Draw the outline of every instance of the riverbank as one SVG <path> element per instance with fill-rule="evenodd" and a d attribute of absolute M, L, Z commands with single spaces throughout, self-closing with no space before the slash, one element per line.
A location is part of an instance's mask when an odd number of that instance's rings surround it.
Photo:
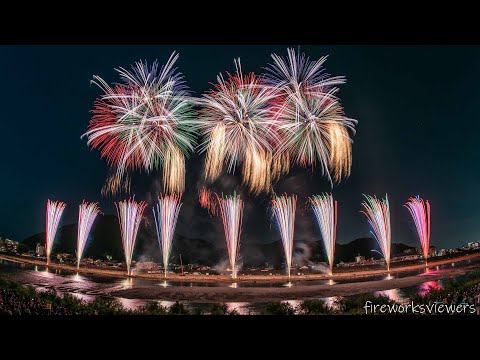
<path fill-rule="evenodd" d="M 323 280 L 334 280 L 360 278 L 370 276 L 391 274 L 424 269 L 426 264 L 413 264 L 413 265 L 394 267 L 389 271 L 385 269 L 357 271 L 336 273 L 332 275 L 324 274 L 292 275 L 290 278 L 285 275 L 241 275 L 233 281 L 237 283 L 266 283 L 305 282 Z M 168 274 L 166 278 L 161 274 L 135 273 L 131 275 L 127 275 L 126 271 L 93 267 L 81 267 L 78 269 L 74 266 L 61 264 L 50 262 L 48 268 L 70 271 L 75 273 L 107 276 L 119 278 L 135 278 L 159 280 L 164 280 L 189 283 L 231 283 L 233 279 L 229 276 L 221 275 L 192 275 Z M 429 262 L 428 266 L 429 268 L 477 258 L 480 258 L 480 253 L 474 253 L 458 257 Z M 0 254 L 0 259 L 6 260 L 19 263 L 23 263 L 40 266 L 46 266 L 46 262 L 38 259 Z"/>

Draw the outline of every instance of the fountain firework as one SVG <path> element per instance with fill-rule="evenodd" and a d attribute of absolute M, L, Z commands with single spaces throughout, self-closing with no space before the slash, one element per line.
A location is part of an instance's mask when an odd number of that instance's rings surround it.
<path fill-rule="evenodd" d="M 235 192 L 233 196 L 219 197 L 217 194 L 217 198 L 223 223 L 229 259 L 232 271 L 232 278 L 237 278 L 237 267 L 236 263 L 239 257 L 240 241 L 240 237 L 242 229 L 243 202 Z"/>
<path fill-rule="evenodd" d="M 161 193 L 158 198 L 158 202 L 157 207 L 152 209 L 153 211 L 159 245 L 162 252 L 165 278 L 167 275 L 168 265 L 175 228 L 182 203 L 180 203 L 181 199 L 181 195 L 170 195 L 163 196 Z"/>
<path fill-rule="evenodd" d="M 130 269 L 134 247 L 138 230 L 146 204 L 146 203 L 142 201 L 138 203 L 132 199 L 128 200 L 122 201 L 115 203 L 116 206 L 120 224 L 122 239 L 126 262 L 127 270 L 127 274 L 130 274 Z"/>
<path fill-rule="evenodd" d="M 309 199 L 312 208 L 315 214 L 318 225 L 320 229 L 330 268 L 330 276 L 333 272 L 334 257 L 336 240 L 337 212 L 337 201 L 334 201 L 331 194 L 314 195 Z"/>
<path fill-rule="evenodd" d="M 364 195 L 366 199 L 362 204 L 366 211 L 362 211 L 360 212 L 366 215 L 373 231 L 371 231 L 379 245 L 387 266 L 387 270 L 389 271 L 390 263 L 391 235 L 390 218 L 389 203 L 387 194 L 384 200 L 380 200 L 375 197 Z"/>
<path fill-rule="evenodd" d="M 46 241 L 45 246 L 47 258 L 47 265 L 49 264 L 51 251 L 60 220 L 66 205 L 65 203 L 58 201 L 54 202 L 48 199 L 47 201 L 46 214 Z"/>
<path fill-rule="evenodd" d="M 297 195 L 288 196 L 285 194 L 282 196 L 273 197 L 272 204 L 273 213 L 276 219 L 280 233 L 284 249 L 288 271 L 288 276 L 290 277 L 293 256 L 294 240 L 294 229 Z"/>
<path fill-rule="evenodd" d="M 428 257 L 430 246 L 430 205 L 427 199 L 426 202 L 418 196 L 416 197 L 411 197 L 408 202 L 404 205 L 409 211 L 414 221 L 417 231 L 425 260 L 425 264 L 428 265 Z"/>
<path fill-rule="evenodd" d="M 79 206 L 79 218 L 78 222 L 77 245 L 77 268 L 80 268 L 80 263 L 84 250 L 91 228 L 96 217 L 100 211 L 97 203 L 88 203 L 84 201 Z"/>

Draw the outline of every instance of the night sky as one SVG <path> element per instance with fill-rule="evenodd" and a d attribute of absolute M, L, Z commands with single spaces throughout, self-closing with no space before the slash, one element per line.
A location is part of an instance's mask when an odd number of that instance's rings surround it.
<path fill-rule="evenodd" d="M 479 239 L 477 232 L 480 210 L 477 205 L 480 194 L 480 172 L 476 163 L 480 157 L 477 140 L 480 97 L 480 46 L 308 46 L 302 45 L 300 49 L 312 58 L 330 54 L 325 66 L 330 75 L 346 75 L 347 81 L 339 93 L 346 115 L 359 121 L 353 145 L 353 164 L 351 177 L 332 190 L 339 203 L 338 242 L 345 243 L 369 235 L 368 223 L 361 211 L 362 193 L 380 196 L 389 195 L 392 220 L 392 241 L 416 245 L 418 240 L 410 215 L 402 205 L 411 196 L 419 195 L 429 200 L 432 207 L 431 244 L 440 247 L 454 247 Z M 260 74 L 269 61 L 272 52 L 286 56 L 286 48 L 293 45 L 280 46 L 0 46 L 0 61 L 4 84 L 0 90 L 2 107 L 2 134 L 0 145 L 2 157 L 0 223 L 0 236 L 19 240 L 44 230 L 45 203 L 48 198 L 68 203 L 61 224 L 76 223 L 80 201 L 99 201 L 104 213 L 115 213 L 114 199 L 101 197 L 100 192 L 108 172 L 107 166 L 97 150 L 90 150 L 81 136 L 86 130 L 94 100 L 102 91 L 89 83 L 93 75 L 99 75 L 110 83 L 118 80 L 114 67 L 127 67 L 139 60 L 166 62 L 173 49 L 181 53 L 177 65 L 196 96 L 208 89 L 219 72 L 234 71 L 233 59 L 240 56 L 244 72 L 254 71 Z M 187 188 L 177 230 L 179 234 L 193 238 L 205 238 L 215 242 L 225 241 L 219 219 L 212 219 L 199 207 L 197 195 L 203 157 L 195 155 L 187 163 Z M 319 236 L 312 212 L 305 210 L 304 201 L 310 195 L 330 190 L 330 185 L 319 171 L 296 169 L 274 186 L 278 193 L 285 191 L 299 194 L 295 239 L 318 240 Z M 252 199 L 240 187 L 240 177 L 225 175 L 213 188 L 227 192 L 240 191 L 246 199 L 242 242 L 270 242 L 280 238 L 271 222 L 267 197 Z M 132 189 L 138 199 L 153 200 L 155 190 L 160 188 L 160 173 L 133 178 Z M 151 208 L 145 213 L 151 218 Z"/>

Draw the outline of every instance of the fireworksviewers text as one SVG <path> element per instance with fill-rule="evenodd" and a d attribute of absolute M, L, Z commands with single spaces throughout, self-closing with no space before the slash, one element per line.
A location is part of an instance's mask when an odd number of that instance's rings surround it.
<path fill-rule="evenodd" d="M 446 304 L 442 302 L 436 302 L 429 304 L 414 304 L 414 302 L 403 304 L 374 304 L 370 301 L 367 301 L 364 306 L 365 312 L 368 315 L 383 314 L 409 314 L 442 315 L 449 314 L 453 315 L 458 314 L 475 314 L 476 310 L 475 305 L 466 303 L 456 304 Z"/>

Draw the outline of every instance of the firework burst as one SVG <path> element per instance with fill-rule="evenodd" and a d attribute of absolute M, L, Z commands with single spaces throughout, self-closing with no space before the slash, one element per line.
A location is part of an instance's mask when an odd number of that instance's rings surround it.
<path fill-rule="evenodd" d="M 205 179 L 212 182 L 219 176 L 225 164 L 229 173 L 234 173 L 239 162 L 243 162 L 242 176 L 244 185 L 253 193 L 270 191 L 270 180 L 272 165 L 270 160 L 273 148 L 278 141 L 274 117 L 270 103 L 277 95 L 276 88 L 264 84 L 261 78 L 252 73 L 243 76 L 239 60 L 235 61 L 236 71 L 235 75 L 229 74 L 226 81 L 221 73 L 217 78 L 218 83 L 214 85 L 214 89 L 206 93 L 199 101 L 202 106 L 199 128 L 205 138 L 200 147 L 200 152 L 206 152 Z"/>
<path fill-rule="evenodd" d="M 180 203 L 181 199 L 181 195 L 176 195 L 164 196 L 160 194 L 156 208 L 152 208 L 153 212 L 159 245 L 163 255 L 164 275 L 167 276 L 168 266 L 172 245 L 175 228 L 182 203 Z"/>
<path fill-rule="evenodd" d="M 272 203 L 273 214 L 276 219 L 283 245 L 287 265 L 288 275 L 290 277 L 293 256 L 294 242 L 294 229 L 297 195 L 288 196 L 285 194 L 282 196 L 277 196 L 273 198 Z"/>
<path fill-rule="evenodd" d="M 60 220 L 64 210 L 67 205 L 63 202 L 47 200 L 46 211 L 46 240 L 45 247 L 47 258 L 47 264 L 49 264 L 51 252 Z"/>
<path fill-rule="evenodd" d="M 138 203 L 131 199 L 122 201 L 115 203 L 119 219 L 123 245 L 125 256 L 127 269 L 127 273 L 130 274 L 130 270 L 134 247 L 140 223 L 141 222 L 143 213 L 146 207 L 146 203 L 142 201 Z"/>
<path fill-rule="evenodd" d="M 371 233 L 373 234 L 380 248 L 388 269 L 389 271 L 390 263 L 391 235 L 390 218 L 390 212 L 389 208 L 388 195 L 382 200 L 376 198 L 368 195 L 364 195 L 366 199 L 362 204 L 366 211 L 361 211 L 361 213 L 365 214 L 372 229 Z"/>
<path fill-rule="evenodd" d="M 274 101 L 272 106 L 277 123 L 279 136 L 283 139 L 277 143 L 276 152 L 290 155 L 294 163 L 303 167 L 309 166 L 314 167 L 318 163 L 323 174 L 327 177 L 331 184 L 349 176 L 351 167 L 351 141 L 348 130 L 355 132 L 356 121 L 345 116 L 344 111 L 336 94 L 339 89 L 335 86 L 345 83 L 344 77 L 331 77 L 325 73 L 322 65 L 326 60 L 326 56 L 317 61 L 311 61 L 303 55 L 297 56 L 293 49 L 288 49 L 288 59 L 272 54 L 274 63 L 268 67 L 266 76 L 267 82 L 279 89 L 281 96 Z"/>
<path fill-rule="evenodd" d="M 92 118 L 87 131 L 83 136 L 87 136 L 89 145 L 93 148 L 99 149 L 102 157 L 106 158 L 108 164 L 116 169 L 119 182 L 128 171 L 141 170 L 150 172 L 163 166 L 164 189 L 168 192 L 184 190 L 185 156 L 194 149 L 194 113 L 191 100 L 182 76 L 173 66 L 178 58 L 178 54 L 173 53 L 166 64 L 160 68 L 156 61 L 149 67 L 147 63 L 137 62 L 130 71 L 123 68 L 116 69 L 122 81 L 121 83 L 111 86 L 98 76 L 94 76 L 93 82 L 103 90 L 104 94 L 95 101 Z"/>
<path fill-rule="evenodd" d="M 334 257 L 336 240 L 337 212 L 337 201 L 334 201 L 332 194 L 324 194 L 320 195 L 315 195 L 308 199 L 314 212 L 322 237 L 330 268 L 330 276 L 333 272 Z"/>
<path fill-rule="evenodd" d="M 240 237 L 242 229 L 243 202 L 236 193 L 232 196 L 220 197 L 217 194 L 217 198 L 224 227 L 225 236 L 231 269 L 232 269 L 232 278 L 236 279 L 238 270 L 236 264 L 239 257 L 240 241 Z"/>
<path fill-rule="evenodd" d="M 426 264 L 429 264 L 427 262 L 430 246 L 430 205 L 427 199 L 426 202 L 418 196 L 416 197 L 411 197 L 408 202 L 404 205 L 409 211 L 414 221 L 419 238 Z"/>
<path fill-rule="evenodd" d="M 84 201 L 79 206 L 79 218 L 78 222 L 77 245 L 77 268 L 80 268 L 80 263 L 84 250 L 91 228 L 96 217 L 100 211 L 97 203 L 88 203 Z"/>

